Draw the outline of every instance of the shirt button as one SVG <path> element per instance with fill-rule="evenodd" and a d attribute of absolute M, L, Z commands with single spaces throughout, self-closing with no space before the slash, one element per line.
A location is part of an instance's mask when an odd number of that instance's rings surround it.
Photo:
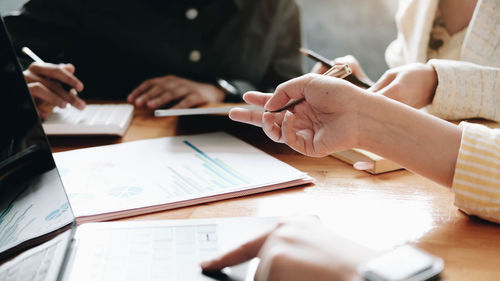
<path fill-rule="evenodd" d="M 201 57 L 201 55 L 200 51 L 196 50 L 194 50 L 190 52 L 189 56 L 189 60 L 192 62 L 196 62 L 200 61 Z"/>
<path fill-rule="evenodd" d="M 193 20 L 197 18 L 198 14 L 198 10 L 193 8 L 189 8 L 186 12 L 185 15 L 188 20 Z"/>

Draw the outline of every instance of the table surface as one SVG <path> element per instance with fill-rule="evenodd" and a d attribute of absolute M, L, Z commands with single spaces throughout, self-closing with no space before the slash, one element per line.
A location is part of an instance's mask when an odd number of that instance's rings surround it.
<path fill-rule="evenodd" d="M 446 280 L 500 280 L 500 226 L 474 217 L 469 217 L 454 206 L 454 195 L 450 190 L 405 170 L 376 175 L 354 170 L 351 166 L 332 157 L 318 158 L 310 158 L 299 154 L 281 144 L 272 143 L 258 128 L 232 122 L 225 116 L 194 116 L 155 118 L 150 111 L 136 109 L 131 126 L 123 138 L 111 137 L 51 137 L 50 141 L 54 152 L 151 138 L 221 131 L 227 132 L 241 139 L 302 171 L 306 172 L 315 179 L 315 184 L 243 197 L 128 218 L 125 220 L 149 220 L 206 218 L 244 216 L 288 216 L 306 214 L 316 214 L 325 226 L 335 232 L 361 244 L 377 250 L 386 250 L 405 243 L 415 245 L 445 260 L 445 269 L 442 275 Z"/>

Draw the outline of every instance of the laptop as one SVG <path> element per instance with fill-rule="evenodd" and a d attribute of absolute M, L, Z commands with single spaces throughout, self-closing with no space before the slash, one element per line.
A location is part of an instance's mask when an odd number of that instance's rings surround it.
<path fill-rule="evenodd" d="M 0 280 L 184 280 L 244 280 L 250 276 L 245 266 L 234 268 L 226 274 L 211 276 L 203 274 L 199 266 L 200 261 L 213 257 L 253 237 L 271 229 L 275 226 L 275 218 L 243 218 L 209 219 L 92 223 L 77 225 L 39 118 L 21 72 L 20 66 L 15 56 L 3 21 L 0 16 L 0 83 L 1 87 L 0 122 Z"/>

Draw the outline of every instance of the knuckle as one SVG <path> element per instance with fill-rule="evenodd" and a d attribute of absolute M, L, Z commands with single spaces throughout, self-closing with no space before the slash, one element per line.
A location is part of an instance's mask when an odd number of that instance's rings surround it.
<path fill-rule="evenodd" d="M 305 78 L 310 79 L 315 79 L 313 78 L 317 77 L 318 74 L 312 73 L 307 73 L 309 74 L 305 74 Z M 281 84 L 280 86 L 277 87 L 280 88 Z M 281 88 L 283 88 L 282 86 Z"/>
<path fill-rule="evenodd" d="M 203 98 L 204 95 L 203 92 L 199 91 L 200 90 L 196 90 L 192 92 L 187 98 L 189 98 L 191 100 L 197 100 Z"/>
<path fill-rule="evenodd" d="M 393 71 L 391 70 L 387 70 L 382 76 L 381 80 L 386 80 L 393 76 Z"/>
<path fill-rule="evenodd" d="M 151 96 L 155 94 L 157 92 L 159 92 L 163 89 L 159 86 L 157 85 L 153 85 L 155 86 L 152 86 L 150 91 L 149 92 L 147 96 Z"/>
<path fill-rule="evenodd" d="M 30 83 L 30 88 L 31 88 L 36 91 L 40 91 L 44 89 L 44 85 L 40 82 L 32 82 L 34 83 Z"/>
<path fill-rule="evenodd" d="M 76 102 L 77 98 L 77 97 L 70 93 L 67 93 L 65 96 L 67 100 L 71 102 L 71 103 Z"/>
<path fill-rule="evenodd" d="M 66 74 L 64 70 L 57 66 L 52 68 L 52 73 L 55 75 L 64 76 L 62 77 L 67 76 L 64 74 Z"/>

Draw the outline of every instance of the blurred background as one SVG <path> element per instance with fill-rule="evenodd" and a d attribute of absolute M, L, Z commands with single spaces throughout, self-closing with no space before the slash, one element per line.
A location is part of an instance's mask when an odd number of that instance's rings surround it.
<path fill-rule="evenodd" d="M 397 6 L 397 0 L 296 0 L 301 7 L 302 15 L 303 43 L 305 47 L 312 49 L 330 59 L 344 55 L 351 54 L 357 57 L 369 77 L 373 80 L 377 80 L 387 68 L 384 58 L 384 51 L 387 46 L 396 36 L 396 28 L 394 22 L 394 16 Z M 2 14 L 19 9 L 26 0 L 0 0 L 0 13 Z M 309 70 L 314 65 L 312 61 L 304 60 L 305 69 Z"/>

